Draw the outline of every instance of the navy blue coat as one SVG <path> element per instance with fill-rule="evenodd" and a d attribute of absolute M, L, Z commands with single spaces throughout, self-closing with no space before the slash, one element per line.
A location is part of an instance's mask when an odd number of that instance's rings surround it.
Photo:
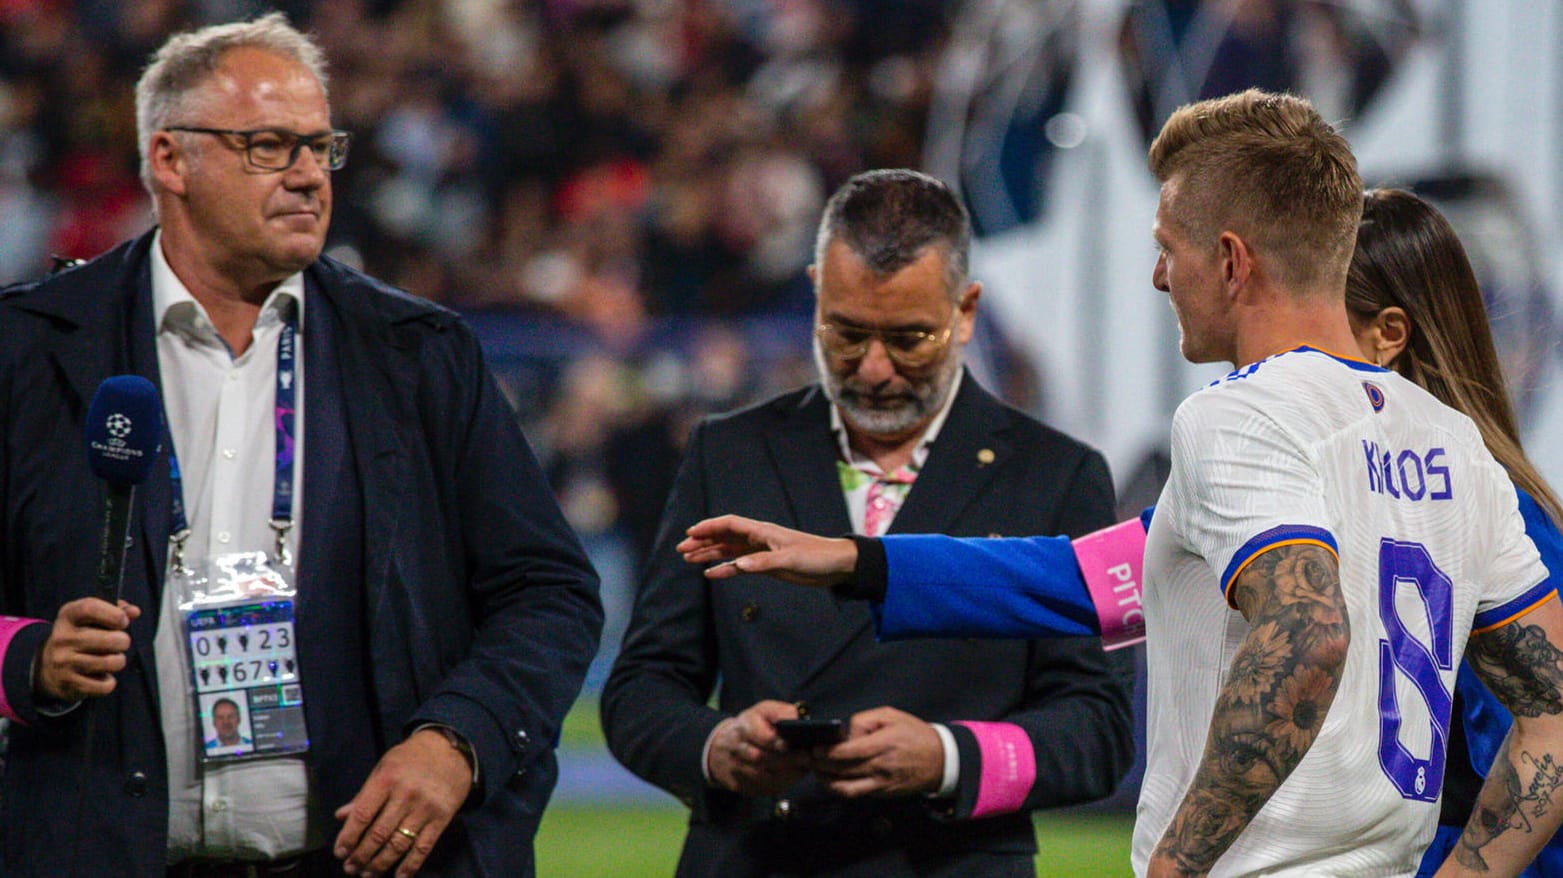
<path fill-rule="evenodd" d="M 602 618 L 595 573 L 565 521 L 471 334 L 456 316 L 323 257 L 306 271 L 307 306 L 302 337 L 310 394 L 306 430 L 297 630 L 312 747 L 308 759 L 313 789 L 327 811 L 351 799 L 382 752 L 424 721 L 448 724 L 473 744 L 483 781 L 442 839 L 423 875 L 512 877 L 534 874 L 531 841 L 558 774 L 552 745 L 597 646 Z M 158 383 L 146 235 L 46 282 L 9 289 L 0 302 L 0 612 L 52 620 L 63 603 L 93 593 L 102 499 L 81 446 L 84 413 L 100 381 L 130 371 Z M 74 847 L 77 875 L 153 877 L 165 874 L 168 801 L 153 644 L 170 528 L 170 487 L 166 455 L 138 494 L 123 596 L 144 610 L 131 629 L 133 647 L 115 693 L 95 705 L 97 723 L 81 825 L 74 824 L 85 709 L 51 720 L 35 711 L 26 666 L 46 630 L 40 625 L 16 636 L 1 668 L 7 698 L 26 724 L 13 726 L 0 803 L 4 875 L 61 877 Z"/>

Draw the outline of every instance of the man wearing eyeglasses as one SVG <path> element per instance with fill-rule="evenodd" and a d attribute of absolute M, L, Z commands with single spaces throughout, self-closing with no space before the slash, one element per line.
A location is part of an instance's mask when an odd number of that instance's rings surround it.
<path fill-rule="evenodd" d="M 136 87 L 143 178 L 156 203 L 156 229 L 84 265 L 0 297 L 0 611 L 27 619 L 0 618 L 0 712 L 14 719 L 4 779 L 3 875 L 180 878 L 343 875 L 531 876 L 531 842 L 557 774 L 551 745 L 595 651 L 602 618 L 595 574 L 561 514 L 470 333 L 454 316 L 321 256 L 332 208 L 331 174 L 345 163 L 350 136 L 332 128 L 321 51 L 279 15 L 174 36 L 157 53 Z M 79 444 L 87 401 L 107 376 L 136 372 L 159 385 L 167 429 L 157 465 L 137 498 L 120 604 L 93 596 L 102 500 Z M 242 704 L 250 732 L 245 747 L 203 747 L 204 715 Z M 212 593 L 249 594 L 256 583 L 288 584 L 259 599 L 213 600 Z"/>
<path fill-rule="evenodd" d="M 1112 522 L 1114 495 L 1100 454 L 997 401 L 962 367 L 962 350 L 972 336 L 980 285 L 967 279 L 969 224 L 965 210 L 945 184 L 913 171 L 884 170 L 854 176 L 826 204 L 810 274 L 817 294 L 814 345 L 820 383 L 700 424 L 694 432 L 645 573 L 622 649 L 602 696 L 602 719 L 611 751 L 631 770 L 677 796 L 692 809 L 679 876 L 1034 876 L 1032 810 L 1107 796 L 1129 764 L 1132 749 L 1126 685 L 1095 642 L 1054 641 L 877 643 L 869 610 L 857 603 L 741 577 L 712 586 L 674 550 L 689 525 L 716 513 L 735 512 L 826 533 L 936 532 L 957 535 L 1083 534 Z M 847 737 L 835 745 L 787 747 L 778 733 L 778 722 L 798 718 L 846 720 Z"/>

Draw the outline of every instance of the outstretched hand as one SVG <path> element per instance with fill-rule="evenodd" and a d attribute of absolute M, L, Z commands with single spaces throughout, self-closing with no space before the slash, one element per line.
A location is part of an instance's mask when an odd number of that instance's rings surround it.
<path fill-rule="evenodd" d="M 722 580 L 741 573 L 762 573 L 802 586 L 826 588 L 850 579 L 857 562 L 857 546 L 851 539 L 821 537 L 769 523 L 732 515 L 726 515 L 699 522 L 686 531 L 687 537 L 675 547 L 687 563 L 716 565 L 705 569 L 705 577 Z"/>

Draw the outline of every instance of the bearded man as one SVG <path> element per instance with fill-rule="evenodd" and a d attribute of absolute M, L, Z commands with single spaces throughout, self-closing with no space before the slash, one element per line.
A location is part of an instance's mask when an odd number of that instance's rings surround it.
<path fill-rule="evenodd" d="M 692 811 L 678 876 L 1034 876 L 1032 810 L 1089 801 L 1109 795 L 1133 759 L 1127 673 L 1092 640 L 877 642 L 867 606 L 742 575 L 713 586 L 673 550 L 691 524 L 718 513 L 736 513 L 818 533 L 940 533 L 952 535 L 1084 534 L 1113 522 L 1113 490 L 1102 455 L 994 399 L 962 366 L 962 351 L 972 335 L 981 285 L 967 279 L 970 220 L 946 185 L 912 170 L 882 170 L 856 175 L 834 194 L 825 208 L 809 273 L 817 296 L 814 347 L 820 383 L 708 421 L 695 428 L 643 578 L 623 647 L 603 694 L 602 719 L 610 749 L 632 771 L 681 799 Z M 845 720 L 846 739 L 832 745 L 788 748 L 776 723 L 801 717 Z"/>

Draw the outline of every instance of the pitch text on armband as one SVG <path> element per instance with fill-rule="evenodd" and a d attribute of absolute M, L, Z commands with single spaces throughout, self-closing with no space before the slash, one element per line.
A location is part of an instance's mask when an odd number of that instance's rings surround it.
<path fill-rule="evenodd" d="M 1435 501 L 1452 499 L 1452 480 L 1444 447 L 1432 447 L 1422 454 L 1410 449 L 1398 451 L 1382 447 L 1377 442 L 1364 439 L 1362 443 L 1366 468 L 1368 491 L 1410 501 Z"/>

